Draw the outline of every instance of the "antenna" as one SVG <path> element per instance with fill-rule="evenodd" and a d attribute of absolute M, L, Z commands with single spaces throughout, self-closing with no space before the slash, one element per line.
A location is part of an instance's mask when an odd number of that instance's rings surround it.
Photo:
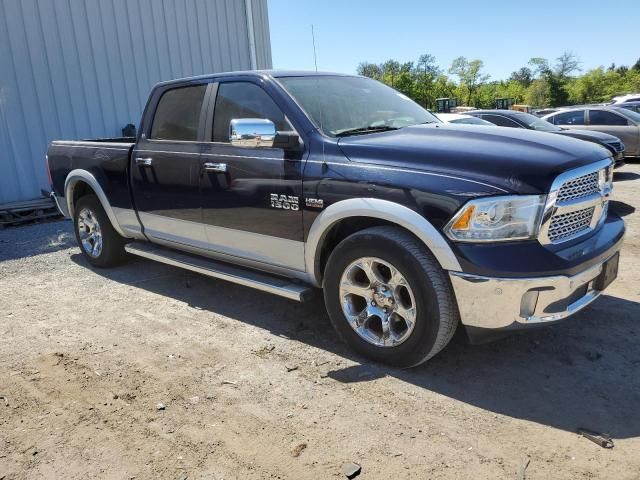
<path fill-rule="evenodd" d="M 314 59 L 315 69 L 316 73 L 318 71 L 317 60 L 315 42 L 314 27 L 312 23 L 311 28 L 312 37 L 313 51 Z"/>

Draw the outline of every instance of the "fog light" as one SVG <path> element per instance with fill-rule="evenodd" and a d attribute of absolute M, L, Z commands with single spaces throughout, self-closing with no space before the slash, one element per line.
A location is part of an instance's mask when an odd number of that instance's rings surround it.
<path fill-rule="evenodd" d="M 535 312 L 539 294 L 539 290 L 529 290 L 522 296 L 520 310 L 520 316 L 525 319 L 531 317 Z"/>

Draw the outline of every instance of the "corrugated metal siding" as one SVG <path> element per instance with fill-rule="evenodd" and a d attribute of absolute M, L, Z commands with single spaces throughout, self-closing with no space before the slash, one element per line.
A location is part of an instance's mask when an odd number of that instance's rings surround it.
<path fill-rule="evenodd" d="M 72 139 L 120 136 L 122 127 L 129 123 L 138 124 L 149 91 L 155 83 L 169 79 L 222 71 L 250 69 L 250 60 L 245 1 L 237 0 L 0 0 L 0 203 L 39 197 L 41 188 L 49 189 L 44 160 L 47 144 L 54 139 Z M 252 0 L 257 63 L 259 68 L 271 68 L 271 55 L 266 0 Z"/>
<path fill-rule="evenodd" d="M 272 68 L 272 61 L 270 37 L 267 4 L 266 0 L 252 0 L 252 6 L 254 21 L 254 25 L 256 52 L 256 57 L 258 68 Z M 265 67 L 261 67 L 261 65 L 265 65 Z"/>

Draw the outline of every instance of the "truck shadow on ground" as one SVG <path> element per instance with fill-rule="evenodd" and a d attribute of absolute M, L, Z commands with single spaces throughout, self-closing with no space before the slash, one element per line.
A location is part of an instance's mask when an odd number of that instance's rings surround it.
<path fill-rule="evenodd" d="M 636 211 L 635 207 L 626 203 L 620 201 L 610 200 L 609 208 L 620 216 L 620 217 L 624 217 L 633 213 Z"/>
<path fill-rule="evenodd" d="M 76 242 L 71 221 L 64 220 L 51 221 L 18 226 L 11 226 L 0 230 L 0 261 L 11 260 L 50 253 L 75 246 Z"/>
<path fill-rule="evenodd" d="M 305 343 L 354 361 L 355 365 L 329 372 L 329 377 L 339 382 L 349 383 L 366 382 L 389 376 L 499 415 L 526 420 L 572 432 L 581 427 L 608 433 L 615 438 L 630 438 L 640 436 L 640 378 L 640 344 L 637 340 L 639 332 L 640 304 L 606 295 L 574 318 L 553 327 L 530 331 L 486 345 L 472 346 L 458 339 L 425 365 L 409 370 L 399 370 L 370 363 L 356 355 L 338 339 L 331 326 L 320 298 L 301 304 L 268 294 L 142 259 L 133 259 L 126 264 L 114 269 L 92 271 L 107 278 L 185 302 L 194 307 L 219 314 L 270 331 L 274 335 Z M 81 254 L 73 254 L 71 260 L 90 269 Z"/>

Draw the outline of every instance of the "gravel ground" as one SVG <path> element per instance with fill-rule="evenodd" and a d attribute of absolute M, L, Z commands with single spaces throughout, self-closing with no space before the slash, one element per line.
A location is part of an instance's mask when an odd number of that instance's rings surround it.
<path fill-rule="evenodd" d="M 481 346 L 468 346 L 459 339 L 426 365 L 405 372 L 370 364 L 355 356 L 336 339 L 320 301 L 304 305 L 138 258 L 109 271 L 90 268 L 75 245 L 70 222 L 62 221 L 0 230 L 0 406 L 0 480 L 46 478 L 181 479 L 307 479 L 344 478 L 343 463 L 354 462 L 363 467 L 359 478 L 510 479 L 640 479 L 640 240 L 640 219 L 632 206 L 638 200 L 640 165 L 636 162 L 616 172 L 616 209 L 625 215 L 628 228 L 619 277 L 603 297 L 570 321 Z M 615 447 L 606 450 L 575 433 L 579 426 L 611 434 Z"/>

